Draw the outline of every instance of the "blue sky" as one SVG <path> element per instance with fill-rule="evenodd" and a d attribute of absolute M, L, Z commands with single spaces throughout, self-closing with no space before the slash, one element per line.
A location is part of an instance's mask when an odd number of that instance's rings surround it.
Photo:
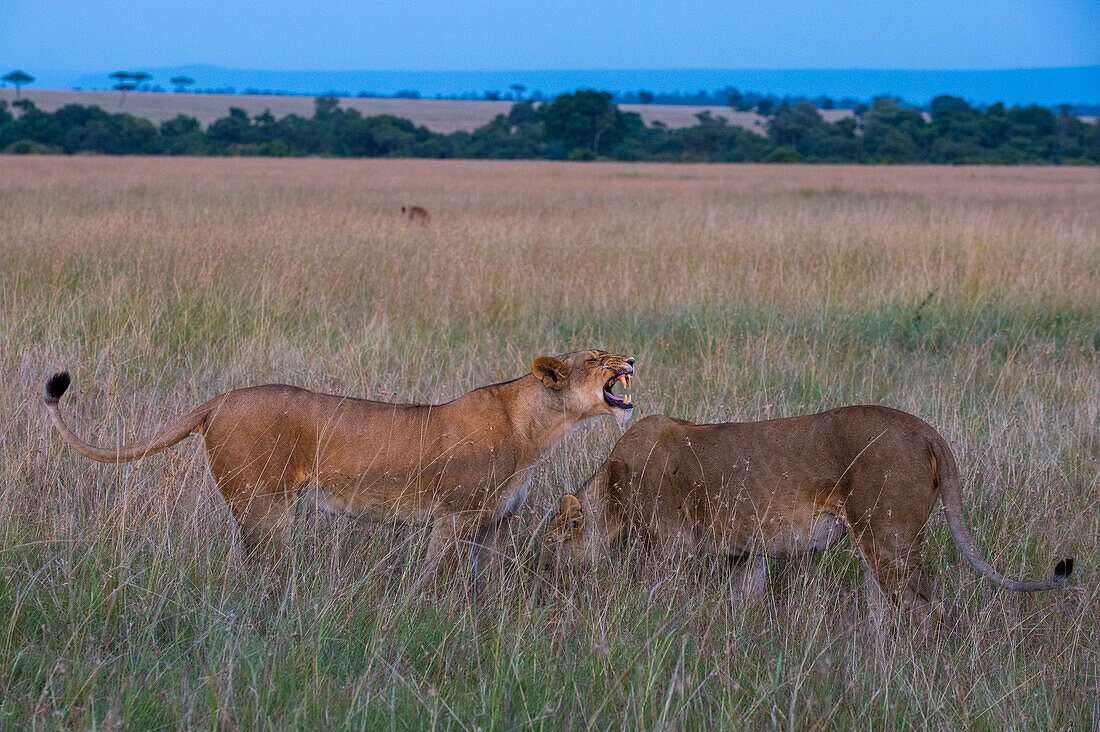
<path fill-rule="evenodd" d="M 820 68 L 987 69 L 1100 64 L 1100 3 L 1096 0 L 957 0 L 930 2 L 911 0 L 786 0 L 670 2 L 596 0 L 525 3 L 501 0 L 465 0 L 461 2 L 379 0 L 375 2 L 259 0 L 178 3 L 89 0 L 4 0 L 0 9 L 0 68 L 53 69 L 92 71 L 202 63 L 236 68 L 345 70 L 366 69 L 451 70 L 645 68 Z"/>

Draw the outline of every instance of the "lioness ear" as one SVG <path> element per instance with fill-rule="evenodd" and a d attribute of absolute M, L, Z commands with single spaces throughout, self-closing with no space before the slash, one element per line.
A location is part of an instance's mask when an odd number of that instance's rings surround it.
<path fill-rule="evenodd" d="M 545 385 L 558 391 L 564 387 L 572 367 L 571 363 L 566 362 L 553 357 L 545 356 L 535 360 L 532 367 L 533 375 Z"/>

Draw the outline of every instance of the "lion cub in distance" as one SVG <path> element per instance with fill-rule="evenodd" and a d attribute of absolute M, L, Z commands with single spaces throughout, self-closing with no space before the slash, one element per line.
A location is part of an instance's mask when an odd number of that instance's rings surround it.
<path fill-rule="evenodd" d="M 628 535 L 661 552 L 707 553 L 756 558 L 757 588 L 763 589 L 763 557 L 792 557 L 828 549 L 849 534 L 868 571 L 897 608 L 915 611 L 919 618 L 939 614 L 922 561 L 926 525 L 937 498 L 942 502 L 954 542 L 973 569 L 999 587 L 1022 592 L 1049 590 L 1062 584 L 1072 572 L 1073 558 L 1059 561 L 1049 581 L 1020 581 L 1002 576 L 983 558 L 965 521 L 957 465 L 947 442 L 931 426 L 909 413 L 878 406 L 850 406 L 812 415 L 758 422 L 699 425 L 658 415 L 642 419 L 622 436 L 605 462 L 575 494 L 566 494 L 545 539 L 552 559 L 561 564 L 594 564 L 606 556 L 611 544 Z"/>
<path fill-rule="evenodd" d="M 540 457 L 582 421 L 608 414 L 625 421 L 634 410 L 629 395 L 623 393 L 634 372 L 634 359 L 597 349 L 535 359 L 531 371 L 513 380 L 483 387 L 440 405 L 396 404 L 319 393 L 279 384 L 234 390 L 212 399 L 148 437 L 130 446 L 103 448 L 90 445 L 72 431 L 60 413 L 59 402 L 71 382 L 67 373 L 56 374 L 44 388 L 46 410 L 64 440 L 85 457 L 108 464 L 134 461 L 165 449 L 194 434 L 201 435 L 211 474 L 238 524 L 247 555 L 278 553 L 289 541 L 296 500 L 308 486 L 320 506 L 336 511 L 362 512 L 432 525 L 424 577 L 457 558 L 459 548 L 471 550 L 476 583 L 509 520 L 524 505 L 533 470 Z"/>

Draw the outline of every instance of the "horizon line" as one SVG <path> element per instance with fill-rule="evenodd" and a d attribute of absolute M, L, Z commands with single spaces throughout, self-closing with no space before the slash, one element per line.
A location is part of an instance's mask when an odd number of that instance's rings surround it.
<path fill-rule="evenodd" d="M 242 71 L 260 71 L 286 73 L 338 73 L 361 72 L 394 73 L 484 73 L 571 72 L 646 71 L 662 72 L 673 71 L 841 71 L 958 72 L 972 73 L 1047 70 L 1075 70 L 1100 68 L 1100 63 L 1078 65 L 1026 66 L 983 68 L 948 67 L 942 68 L 921 67 L 915 68 L 896 67 L 814 66 L 769 67 L 715 66 L 650 67 L 639 66 L 603 67 L 530 67 L 458 69 L 452 68 L 320 68 L 279 68 L 252 66 L 235 66 L 206 62 L 181 62 L 176 63 L 142 64 L 131 65 L 127 68 L 168 68 L 184 66 L 203 67 Z M 40 71 L 82 73 L 95 73 L 101 69 L 88 70 L 72 68 L 40 67 Z M 34 68 L 32 65 L 19 68 Z"/>

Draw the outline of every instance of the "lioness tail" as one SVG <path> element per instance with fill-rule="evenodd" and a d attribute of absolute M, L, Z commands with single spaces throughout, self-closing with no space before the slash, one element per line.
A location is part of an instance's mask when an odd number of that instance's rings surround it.
<path fill-rule="evenodd" d="M 1027 592 L 1050 590 L 1063 584 L 1072 572 L 1074 562 L 1073 558 L 1066 558 L 1057 562 L 1053 577 L 1048 580 L 1025 581 L 1008 578 L 996 571 L 982 555 L 965 520 L 963 509 L 961 486 L 954 457 L 943 438 L 931 440 L 932 464 L 935 480 L 940 489 L 940 497 L 943 504 L 951 534 L 957 547 L 975 571 L 998 586 L 1012 591 Z"/>
<path fill-rule="evenodd" d="M 66 441 L 81 454 L 93 460 L 108 463 L 119 463 L 132 461 L 163 450 L 183 440 L 200 427 L 210 411 L 210 407 L 206 404 L 168 425 L 153 435 L 132 445 L 113 448 L 99 448 L 84 441 L 75 434 L 64 421 L 59 410 L 59 401 L 70 385 L 70 375 L 66 372 L 60 372 L 51 377 L 46 383 L 43 393 L 43 400 L 53 423 Z"/>

